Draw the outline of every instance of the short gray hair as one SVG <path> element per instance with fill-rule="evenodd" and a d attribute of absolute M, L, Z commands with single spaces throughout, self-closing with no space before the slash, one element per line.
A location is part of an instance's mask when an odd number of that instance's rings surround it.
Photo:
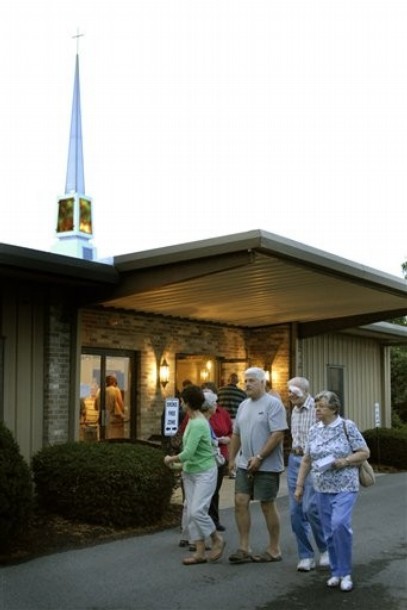
<path fill-rule="evenodd" d="M 316 395 L 314 399 L 315 404 L 324 401 L 330 410 L 334 411 L 334 413 L 339 414 L 341 407 L 340 399 L 334 392 L 327 390 L 323 390 Z"/>
<path fill-rule="evenodd" d="M 266 374 L 264 370 L 258 367 L 249 367 L 245 372 L 245 377 L 250 376 L 255 378 L 261 381 L 266 381 Z"/>
<path fill-rule="evenodd" d="M 204 412 L 209 410 L 210 409 L 216 409 L 217 403 L 217 395 L 209 389 L 204 389 L 203 392 L 205 399 L 205 400 L 200 410 Z"/>
<path fill-rule="evenodd" d="M 308 379 L 304 377 L 302 377 L 296 376 L 288 381 L 287 384 L 289 386 L 295 386 L 301 389 L 304 393 L 309 394 L 310 390 L 310 384 Z"/>

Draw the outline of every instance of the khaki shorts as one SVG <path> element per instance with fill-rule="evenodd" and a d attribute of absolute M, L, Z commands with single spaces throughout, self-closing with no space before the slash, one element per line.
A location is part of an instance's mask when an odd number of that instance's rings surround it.
<path fill-rule="evenodd" d="M 257 500 L 263 502 L 272 502 L 276 499 L 279 489 L 280 477 L 280 473 L 259 471 L 253 474 L 244 469 L 238 468 L 236 472 L 235 489 L 235 494 L 240 493 L 249 495 L 251 500 Z"/>

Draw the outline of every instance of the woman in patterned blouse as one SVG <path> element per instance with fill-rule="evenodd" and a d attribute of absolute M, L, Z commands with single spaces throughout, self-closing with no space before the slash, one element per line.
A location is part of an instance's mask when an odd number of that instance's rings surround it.
<path fill-rule="evenodd" d="M 343 591 L 350 591 L 353 587 L 351 572 L 352 544 L 353 533 L 351 525 L 352 513 L 359 489 L 358 466 L 369 457 L 370 453 L 365 441 L 354 422 L 342 419 L 339 414 L 340 402 L 336 394 L 330 391 L 322 391 L 315 398 L 317 421 L 310 429 L 308 445 L 305 450 L 298 475 L 295 497 L 299 502 L 302 498 L 304 481 L 310 470 L 317 497 L 317 502 L 322 526 L 326 540 L 330 559 L 331 576 L 327 582 L 328 587 L 339 587 Z"/>

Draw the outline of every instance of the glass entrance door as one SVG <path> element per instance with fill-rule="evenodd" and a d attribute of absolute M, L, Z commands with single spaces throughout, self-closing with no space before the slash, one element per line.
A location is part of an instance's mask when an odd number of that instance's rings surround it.
<path fill-rule="evenodd" d="M 81 356 L 80 379 L 80 440 L 91 442 L 108 439 L 129 439 L 131 435 L 131 422 L 136 419 L 133 415 L 134 377 L 134 355 L 129 353 L 98 350 L 84 350 Z"/>

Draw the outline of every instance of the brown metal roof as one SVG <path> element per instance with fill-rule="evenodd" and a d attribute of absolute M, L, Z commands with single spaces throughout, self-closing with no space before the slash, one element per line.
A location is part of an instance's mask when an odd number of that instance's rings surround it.
<path fill-rule="evenodd" d="M 307 336 L 330 330 L 337 330 L 389 319 L 407 314 L 407 281 L 310 247 L 260 230 L 249 232 L 116 257 L 113 264 L 120 275 L 120 285 L 114 289 L 111 297 L 103 301 L 104 306 L 162 315 L 250 328 L 293 322 L 298 322 L 300 335 Z"/>

